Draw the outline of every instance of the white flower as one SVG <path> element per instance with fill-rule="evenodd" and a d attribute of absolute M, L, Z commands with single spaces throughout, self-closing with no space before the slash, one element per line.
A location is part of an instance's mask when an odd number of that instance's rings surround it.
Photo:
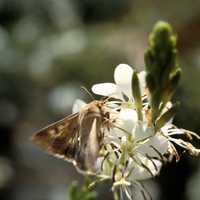
<path fill-rule="evenodd" d="M 161 168 L 162 164 L 160 156 L 166 153 L 168 148 L 168 140 L 163 136 L 159 134 L 155 134 L 153 128 L 148 126 L 149 125 L 145 122 L 138 121 L 136 111 L 133 109 L 122 108 L 115 123 L 112 130 L 111 130 L 105 134 L 104 143 L 107 149 L 106 153 L 109 153 L 107 160 L 104 160 L 103 170 L 102 173 L 108 176 L 112 176 L 112 172 L 115 165 L 119 165 L 121 155 L 122 156 L 126 157 L 127 164 L 126 169 L 127 173 L 131 172 L 128 176 L 126 180 L 131 182 L 137 180 L 141 180 L 151 178 L 159 173 Z M 108 163 L 113 163 L 111 168 L 108 167 Z M 120 177 L 118 172 L 117 176 L 119 182 L 121 177 Z"/>
<path fill-rule="evenodd" d="M 96 84 L 92 86 L 92 91 L 96 94 L 104 96 L 108 96 L 118 98 L 123 100 L 123 95 L 125 95 L 131 99 L 133 100 L 132 91 L 132 80 L 133 70 L 129 65 L 125 64 L 120 64 L 115 68 L 114 75 L 114 79 L 115 83 L 102 83 Z M 146 86 L 145 83 L 145 72 L 143 71 L 138 74 L 141 88 L 141 92 L 143 95 Z"/>
<path fill-rule="evenodd" d="M 160 158 L 160 154 L 165 154 L 168 144 L 166 138 L 161 135 L 155 135 L 153 128 L 148 126 L 147 122 L 138 121 L 137 114 L 136 110 L 129 108 L 120 107 L 121 109 L 118 113 L 114 112 L 115 116 L 115 121 L 112 128 L 108 130 L 104 130 L 103 145 L 108 149 L 103 151 L 103 157 L 101 154 L 97 160 L 97 170 L 100 176 L 106 176 L 111 179 L 113 175 L 113 171 L 116 164 L 120 162 L 120 157 L 125 156 L 128 163 L 126 171 L 131 171 L 127 179 L 128 181 L 132 181 L 150 178 L 157 175 L 161 168 L 162 164 L 159 160 Z M 79 112 L 82 107 L 87 104 L 81 100 L 76 100 L 73 107 L 73 112 Z M 116 177 L 116 180 L 120 180 L 119 172 Z M 106 154 L 110 154 L 106 157 L 105 159 Z M 127 155 L 121 155 L 125 153 Z M 124 147 L 128 150 L 123 149 Z M 109 101 L 109 106 L 111 103 Z M 112 118 L 112 112 L 111 115 Z"/>
<path fill-rule="evenodd" d="M 113 180 L 113 189 L 120 186 L 120 190 L 124 192 L 128 199 L 132 199 L 132 191 L 131 187 L 134 185 L 140 186 L 139 181 L 151 178 L 158 175 L 162 167 L 164 161 L 170 161 L 174 155 L 178 161 L 179 156 L 174 145 L 174 143 L 189 151 L 190 154 L 195 155 L 200 155 L 200 150 L 193 146 L 190 141 L 186 141 L 179 138 L 174 138 L 174 136 L 188 136 L 189 140 L 193 137 L 200 138 L 197 134 L 186 130 L 177 128 L 172 124 L 173 120 L 173 116 L 160 124 L 163 126 L 158 128 L 151 122 L 151 117 L 150 96 L 145 91 L 146 87 L 144 70 L 138 74 L 140 91 L 143 98 L 142 99 L 141 118 L 139 118 L 132 92 L 132 82 L 133 70 L 129 65 L 121 64 L 116 67 L 114 74 L 114 79 L 115 83 L 103 83 L 92 85 L 92 91 L 96 94 L 108 97 L 113 97 L 122 101 L 112 100 L 108 100 L 107 104 L 104 105 L 108 107 L 107 112 L 109 115 L 108 119 L 112 119 L 109 127 L 103 127 L 101 131 L 103 133 L 102 146 L 100 150 L 99 155 L 96 160 L 96 175 L 102 179 L 109 179 Z M 159 117 L 163 117 L 173 105 L 169 100 L 165 105 L 161 112 Z M 73 107 L 73 112 L 78 112 L 81 107 L 85 105 L 84 101 L 77 100 Z M 128 97 L 128 100 L 124 96 Z"/>
<path fill-rule="evenodd" d="M 162 166 L 162 160 L 164 155 L 168 150 L 169 146 L 169 142 L 167 138 L 158 132 L 156 134 L 153 125 L 149 124 L 148 113 L 148 109 L 149 101 L 143 103 L 142 113 L 143 117 L 143 121 L 138 120 L 138 114 L 135 108 L 134 101 L 132 94 L 132 83 L 133 69 L 129 66 L 125 64 L 119 64 L 114 71 L 114 77 L 115 83 L 104 83 L 93 85 L 92 90 L 95 94 L 111 97 L 114 97 L 122 100 L 118 116 L 111 130 L 105 135 L 104 140 L 107 150 L 105 154 L 107 154 L 106 159 L 101 160 L 101 157 L 97 163 L 101 163 L 102 169 L 101 174 L 110 177 L 114 176 L 115 180 L 113 185 L 118 185 L 129 184 L 129 186 L 136 181 L 147 179 L 158 175 Z M 145 80 L 145 72 L 143 71 L 138 74 L 140 90 L 141 90 L 141 96 L 146 95 L 145 92 L 146 85 Z M 124 99 L 124 95 L 128 97 L 129 103 Z M 127 161 L 125 163 L 121 162 L 121 157 Z M 167 107 L 162 110 L 166 111 Z M 113 171 L 115 171 L 115 175 L 113 175 Z"/>

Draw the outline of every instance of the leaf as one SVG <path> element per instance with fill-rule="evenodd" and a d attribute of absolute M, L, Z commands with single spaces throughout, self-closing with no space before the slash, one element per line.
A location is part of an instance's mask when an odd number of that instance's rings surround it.
<path fill-rule="evenodd" d="M 136 72 L 134 70 L 132 78 L 132 91 L 135 102 L 136 110 L 137 108 L 138 119 L 141 120 L 142 120 L 142 104 L 141 93 L 140 89 L 138 76 Z"/>
<path fill-rule="evenodd" d="M 181 103 L 176 102 L 178 103 L 175 104 L 170 108 L 163 114 L 161 116 L 156 122 L 155 129 L 158 130 L 162 127 L 168 122 L 169 122 L 169 120 L 173 118 L 180 104 Z"/>
<path fill-rule="evenodd" d="M 152 123 L 155 123 L 161 112 L 166 103 L 171 100 L 172 96 L 174 93 L 180 79 L 181 71 L 177 61 L 177 53 L 176 44 L 177 40 L 172 28 L 170 24 L 162 21 L 159 21 L 154 27 L 152 31 L 149 36 L 149 44 L 145 53 L 145 61 L 147 74 L 146 79 L 148 90 L 149 88 L 151 102 L 150 103 L 152 111 Z"/>
<path fill-rule="evenodd" d="M 92 191 L 89 190 L 86 184 L 81 187 L 79 186 L 77 182 L 73 182 L 70 187 L 69 190 L 69 194 L 70 200 L 95 200 L 96 198 L 96 193 Z"/>

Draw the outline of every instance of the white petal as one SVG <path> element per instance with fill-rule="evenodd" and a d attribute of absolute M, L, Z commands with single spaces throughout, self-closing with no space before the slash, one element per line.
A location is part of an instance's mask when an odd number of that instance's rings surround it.
<path fill-rule="evenodd" d="M 76 99 L 73 105 L 72 109 L 72 113 L 74 113 L 79 112 L 81 108 L 85 106 L 87 104 L 85 102 L 79 99 Z"/>
<path fill-rule="evenodd" d="M 146 122 L 138 121 L 138 122 L 134 130 L 132 131 L 135 136 L 135 140 L 137 141 L 140 140 L 153 136 L 154 133 L 152 128 L 148 126 L 148 123 Z"/>
<path fill-rule="evenodd" d="M 136 167 L 133 170 L 132 174 L 130 175 L 129 180 L 133 180 L 131 181 L 138 180 L 143 180 L 151 178 L 159 174 L 160 170 L 162 166 L 162 165 L 161 161 L 154 159 L 150 160 L 147 158 L 140 155 L 137 156 L 141 159 L 139 159 L 138 162 L 142 162 L 146 167 L 146 168 L 134 162 L 133 161 L 133 165 Z"/>
<path fill-rule="evenodd" d="M 143 155 L 148 155 L 150 157 L 158 157 L 156 158 L 160 159 L 160 154 L 162 155 L 166 153 L 168 149 L 169 143 L 167 138 L 161 135 L 156 134 L 156 135 L 150 138 L 146 143 L 141 145 L 137 148 L 137 152 L 138 152 Z"/>
<path fill-rule="evenodd" d="M 123 93 L 125 93 L 128 97 L 132 97 L 132 89 L 131 89 L 133 70 L 129 65 L 125 64 L 120 64 L 115 68 L 114 75 L 114 79 L 116 83 L 119 87 Z"/>
<path fill-rule="evenodd" d="M 120 93 L 116 84 L 112 83 L 98 83 L 100 84 L 96 84 L 91 87 L 93 88 L 91 88 L 93 93 L 104 96 L 109 96 L 121 98 L 121 96 L 119 97 L 120 94 L 118 93 Z"/>
<path fill-rule="evenodd" d="M 137 116 L 137 112 L 133 109 L 128 108 L 124 108 L 120 111 L 119 116 L 117 121 L 117 125 L 121 128 L 127 131 L 127 132 L 132 133 L 132 131 L 136 125 L 138 119 Z"/>
<path fill-rule="evenodd" d="M 115 123 L 115 127 L 109 130 L 108 134 L 105 134 L 104 142 L 106 143 L 110 143 L 113 141 L 118 144 L 120 145 L 122 141 L 118 138 L 128 137 L 127 136 L 128 133 L 132 134 L 132 131 L 136 125 L 137 121 L 138 120 L 136 111 L 132 109 L 128 108 L 122 108 Z"/>

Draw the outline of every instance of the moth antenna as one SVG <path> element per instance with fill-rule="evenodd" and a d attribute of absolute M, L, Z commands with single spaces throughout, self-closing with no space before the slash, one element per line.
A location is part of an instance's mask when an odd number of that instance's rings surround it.
<path fill-rule="evenodd" d="M 109 100 L 110 97 L 105 96 L 107 97 L 101 97 L 100 101 L 101 100 L 104 104 L 105 103 Z"/>
<path fill-rule="evenodd" d="M 81 85 L 81 89 L 85 91 L 90 97 L 92 100 L 95 100 L 94 96 L 92 94 L 86 87 L 82 86 Z"/>
<path fill-rule="evenodd" d="M 109 96 L 105 96 L 107 97 L 102 97 L 101 100 L 105 103 L 109 101 L 111 99 L 113 99 L 113 97 Z"/>

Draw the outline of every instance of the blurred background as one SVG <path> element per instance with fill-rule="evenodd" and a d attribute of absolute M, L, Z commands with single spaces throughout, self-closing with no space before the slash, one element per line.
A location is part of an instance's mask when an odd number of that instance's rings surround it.
<path fill-rule="evenodd" d="M 31 143 L 30 136 L 40 128 L 70 113 L 73 102 L 77 97 L 86 100 L 90 100 L 88 95 L 79 88 L 83 85 L 89 89 L 95 82 L 113 81 L 113 70 L 118 63 L 126 63 L 140 70 L 144 68 L 143 54 L 147 44 L 147 37 L 155 22 L 159 20 L 166 20 L 172 24 L 178 36 L 179 59 L 183 70 L 182 79 L 175 98 L 181 101 L 181 108 L 177 114 L 175 120 L 176 125 L 200 133 L 200 78 L 200 1 L 177 0 L 173 1 L 146 0 L 0 0 L 0 131 L 0 200 L 67 200 L 67 190 L 70 183 L 74 180 L 81 182 L 83 178 L 70 164 L 52 157 L 46 154 Z M 177 164 L 173 163 L 163 168 L 160 176 L 153 181 L 146 182 L 154 200 L 200 200 L 200 158 L 191 158 L 183 153 L 181 161 Z M 106 198 L 113 199 L 110 189 L 105 186 L 98 187 L 99 195 L 98 199 Z"/>

